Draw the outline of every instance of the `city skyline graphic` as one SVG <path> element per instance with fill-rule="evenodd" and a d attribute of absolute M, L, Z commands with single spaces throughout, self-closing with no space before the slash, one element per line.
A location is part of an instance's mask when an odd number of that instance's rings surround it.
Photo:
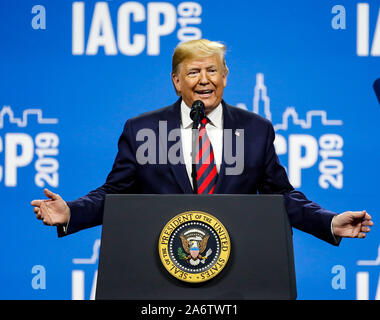
<path fill-rule="evenodd" d="M 271 121 L 276 132 L 281 130 L 286 131 L 289 127 L 289 123 L 291 123 L 295 126 L 299 126 L 303 129 L 308 129 L 312 128 L 314 119 L 319 118 L 320 123 L 324 126 L 339 126 L 343 125 L 343 120 L 328 120 L 327 113 L 325 110 L 310 110 L 306 112 L 306 119 L 301 119 L 294 106 L 286 106 L 285 110 L 282 114 L 282 119 L 280 123 L 275 124 L 272 121 L 272 115 L 270 107 L 270 98 L 267 92 L 268 90 L 264 82 L 264 73 L 256 73 L 256 81 L 253 92 L 252 110 L 250 110 L 245 103 L 237 103 L 236 107 L 251 111 L 262 116 L 268 120 Z M 262 102 L 263 108 L 260 108 L 260 102 Z"/>
<path fill-rule="evenodd" d="M 43 115 L 42 109 L 25 109 L 22 113 L 22 117 L 20 118 L 16 117 L 11 107 L 6 104 L 0 111 L 0 129 L 4 128 L 5 119 L 7 115 L 10 124 L 14 124 L 21 128 L 27 127 L 29 120 L 29 116 L 36 116 L 38 124 L 58 124 L 58 118 L 44 118 Z"/>

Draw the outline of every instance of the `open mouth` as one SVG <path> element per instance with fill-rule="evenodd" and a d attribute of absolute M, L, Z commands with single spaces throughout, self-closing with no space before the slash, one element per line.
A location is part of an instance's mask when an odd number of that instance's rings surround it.
<path fill-rule="evenodd" d="M 208 90 L 195 90 L 195 93 L 201 97 L 205 97 L 203 98 L 211 96 L 211 94 L 215 91 L 211 89 L 206 89 Z"/>

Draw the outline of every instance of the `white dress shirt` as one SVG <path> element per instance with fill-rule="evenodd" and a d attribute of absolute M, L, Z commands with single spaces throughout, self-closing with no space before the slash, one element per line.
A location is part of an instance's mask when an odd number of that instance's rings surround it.
<path fill-rule="evenodd" d="M 216 108 L 211 111 L 206 117 L 211 121 L 206 124 L 206 130 L 211 143 L 213 149 L 215 162 L 218 174 L 219 173 L 222 160 L 223 144 L 223 108 L 220 103 Z M 193 122 L 190 116 L 190 112 L 191 108 L 187 106 L 182 99 L 181 106 L 181 136 L 183 155 L 188 175 L 191 184 L 192 186 L 192 179 L 191 175 L 192 169 L 192 159 L 191 155 L 192 147 L 192 126 Z"/>

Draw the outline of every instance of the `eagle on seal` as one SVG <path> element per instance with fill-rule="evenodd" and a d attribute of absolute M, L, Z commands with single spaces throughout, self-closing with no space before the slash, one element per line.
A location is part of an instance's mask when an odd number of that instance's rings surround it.
<path fill-rule="evenodd" d="M 205 256 L 202 255 L 205 250 L 207 247 L 207 243 L 209 239 L 210 236 L 201 232 L 204 236 L 201 238 L 195 239 L 192 237 L 187 237 L 186 238 L 184 234 L 179 235 L 182 242 L 182 245 L 185 251 L 188 255 L 184 258 L 184 260 L 189 262 L 191 265 L 195 266 L 199 264 L 200 262 L 204 263 L 204 262 L 211 253 L 213 251 L 210 249 L 208 250 Z"/>

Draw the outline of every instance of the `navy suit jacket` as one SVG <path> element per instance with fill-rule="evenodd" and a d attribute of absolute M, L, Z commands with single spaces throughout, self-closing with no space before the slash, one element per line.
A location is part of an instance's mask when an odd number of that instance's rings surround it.
<path fill-rule="evenodd" d="M 223 157 L 214 194 L 283 194 L 285 205 L 291 226 L 315 236 L 334 245 L 338 244 L 331 232 L 331 219 L 337 214 L 322 208 L 317 204 L 307 199 L 304 194 L 294 189 L 289 182 L 286 172 L 279 162 L 273 143 L 275 136 L 273 127 L 269 121 L 253 113 L 229 105 L 222 101 L 224 129 L 230 129 L 234 132 L 238 129 L 244 129 L 244 171 L 238 175 L 225 175 L 226 169 L 229 165 Z M 174 129 L 180 129 L 181 117 L 181 97 L 175 104 L 161 109 L 146 113 L 131 119 L 126 122 L 118 143 L 118 152 L 111 171 L 108 176 L 104 185 L 76 200 L 68 202 L 71 212 L 70 220 L 65 234 L 59 226 L 58 231 L 59 236 L 73 233 L 102 223 L 105 194 L 189 194 L 193 192 L 184 162 L 177 164 L 160 164 L 157 156 L 157 162 L 141 165 L 136 159 L 136 151 L 145 141 L 136 141 L 136 134 L 140 129 L 149 128 L 159 137 L 159 121 L 167 121 L 167 131 Z M 176 141 L 167 141 L 167 151 L 171 148 Z M 234 136 L 232 150 L 236 147 L 236 139 L 243 137 Z M 157 137 L 157 154 L 161 143 Z"/>

